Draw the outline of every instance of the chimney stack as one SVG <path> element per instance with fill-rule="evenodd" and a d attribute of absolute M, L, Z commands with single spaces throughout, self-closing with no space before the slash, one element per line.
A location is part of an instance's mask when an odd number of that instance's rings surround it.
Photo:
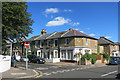
<path fill-rule="evenodd" d="M 45 29 L 44 28 L 41 32 L 42 35 L 45 35 L 47 33 Z"/>

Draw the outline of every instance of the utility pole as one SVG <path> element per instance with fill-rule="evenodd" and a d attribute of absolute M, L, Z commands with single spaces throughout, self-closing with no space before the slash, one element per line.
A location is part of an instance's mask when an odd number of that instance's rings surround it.
<path fill-rule="evenodd" d="M 26 48 L 26 71 L 28 69 L 28 65 L 27 54 L 27 46 Z"/>

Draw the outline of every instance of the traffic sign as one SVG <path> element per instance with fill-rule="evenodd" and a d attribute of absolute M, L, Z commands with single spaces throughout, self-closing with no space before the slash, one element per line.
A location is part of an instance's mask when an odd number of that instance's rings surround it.
<path fill-rule="evenodd" d="M 25 47 L 29 47 L 29 42 L 26 42 L 24 43 Z"/>

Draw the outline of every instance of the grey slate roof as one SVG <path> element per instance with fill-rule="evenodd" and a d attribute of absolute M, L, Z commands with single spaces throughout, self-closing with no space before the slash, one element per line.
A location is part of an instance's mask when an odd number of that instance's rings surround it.
<path fill-rule="evenodd" d="M 55 34 L 49 37 L 49 39 L 56 38 L 60 38 L 62 34 L 63 34 L 68 31 L 64 31 L 62 32 L 58 32 Z"/>
<path fill-rule="evenodd" d="M 34 41 L 34 39 L 38 37 L 39 36 L 40 36 L 39 34 L 38 36 L 34 36 L 26 40 L 27 41 Z"/>
<path fill-rule="evenodd" d="M 68 37 L 72 36 L 85 37 L 94 39 L 98 40 L 97 39 L 86 34 L 76 30 L 71 30 L 63 36 L 61 37 Z"/>
<path fill-rule="evenodd" d="M 51 34 L 45 34 L 45 35 L 41 35 L 41 36 L 39 35 L 39 36 L 35 36 L 29 39 L 28 39 L 28 41 L 33 41 L 33 40 L 42 40 L 47 38 L 47 39 L 53 39 L 53 38 L 72 37 L 74 36 L 74 37 L 87 37 L 88 38 L 96 39 L 97 40 L 97 39 L 88 35 L 73 29 L 67 31 L 57 32 L 54 35 L 51 35 Z M 39 37 L 37 38 L 37 37 Z M 52 33 L 53 34 L 53 33 Z M 51 36 L 50 35 L 51 35 Z M 39 36 L 40 36 L 40 37 Z M 47 37 L 48 37 L 48 38 Z M 35 39 L 36 38 L 36 39 Z"/>
<path fill-rule="evenodd" d="M 98 38 L 98 43 L 99 45 L 106 44 L 113 44 L 114 46 L 115 43 L 105 38 L 100 38 L 99 40 Z"/>
<path fill-rule="evenodd" d="M 44 35 L 43 35 L 40 37 L 35 40 L 41 40 L 45 39 L 52 34 L 46 34 Z"/>

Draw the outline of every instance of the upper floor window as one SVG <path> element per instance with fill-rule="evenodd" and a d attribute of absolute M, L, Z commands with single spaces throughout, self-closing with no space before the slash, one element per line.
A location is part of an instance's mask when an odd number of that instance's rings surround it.
<path fill-rule="evenodd" d="M 69 45 L 69 39 L 67 37 L 66 41 L 66 45 Z"/>
<path fill-rule="evenodd" d="M 40 41 L 40 47 L 43 47 L 43 41 Z"/>
<path fill-rule="evenodd" d="M 116 46 L 116 50 L 118 50 L 118 46 Z"/>
<path fill-rule="evenodd" d="M 38 41 L 36 41 L 35 44 L 35 48 L 38 48 Z"/>
<path fill-rule="evenodd" d="M 86 39 L 86 45 L 88 45 L 88 39 Z"/>
<path fill-rule="evenodd" d="M 55 47 L 58 46 L 58 40 L 54 40 L 54 45 Z"/>
<path fill-rule="evenodd" d="M 47 46 L 50 46 L 50 40 L 47 41 Z"/>

